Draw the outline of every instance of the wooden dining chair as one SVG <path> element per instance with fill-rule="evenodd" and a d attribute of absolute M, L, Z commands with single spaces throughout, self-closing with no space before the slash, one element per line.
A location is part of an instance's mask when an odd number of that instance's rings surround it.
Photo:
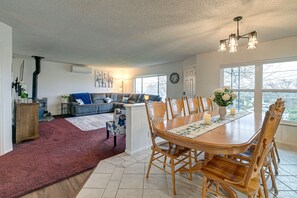
<path fill-rule="evenodd" d="M 274 172 L 272 170 L 272 162 L 276 164 L 276 159 L 274 151 L 274 137 L 273 139 L 263 165 L 261 169 L 261 178 L 264 190 L 265 197 L 268 198 L 268 191 L 267 182 L 270 177 L 271 179 L 275 194 L 279 193 L 278 192 L 277 186 L 276 184 Z M 255 147 L 254 143 L 246 152 L 235 155 L 230 156 L 228 157 L 234 160 L 245 164 L 250 163 L 252 159 L 252 155 L 254 151 Z M 278 109 L 279 109 L 283 110 L 280 112 L 282 117 L 283 112 L 286 108 L 279 108 L 282 106 L 284 107 L 284 102 L 280 97 L 275 103 L 274 105 L 278 107 Z M 277 171 L 277 169 L 274 170 Z"/>
<path fill-rule="evenodd" d="M 200 96 L 200 98 L 199 96 L 200 102 L 202 109 L 203 112 L 208 111 L 212 111 L 214 110 L 214 106 L 212 100 L 209 98 L 204 97 Z"/>
<path fill-rule="evenodd" d="M 154 124 L 158 122 L 162 122 L 167 119 L 166 111 L 167 105 L 163 102 L 151 102 L 145 101 L 147 115 L 150 132 L 152 144 L 152 152 L 147 172 L 145 177 L 148 178 L 150 171 L 152 165 L 171 175 L 172 177 L 172 191 L 174 195 L 176 195 L 175 180 L 175 173 L 184 168 L 188 165 L 189 173 L 189 179 L 192 180 L 192 168 L 191 153 L 191 149 L 175 145 L 167 141 L 164 141 L 157 144 L 155 140 L 158 136 L 154 130 Z M 167 158 L 169 158 L 171 162 L 167 163 Z M 160 163 L 164 166 L 159 166 L 158 163 Z M 165 160 L 161 160 L 163 156 Z M 169 168 L 171 170 L 166 170 Z"/>
<path fill-rule="evenodd" d="M 189 114 L 190 115 L 201 112 L 201 107 L 199 99 L 197 96 L 192 98 L 190 98 L 187 96 L 185 97 L 188 110 Z"/>
<path fill-rule="evenodd" d="M 203 182 L 202 197 L 206 197 L 206 193 L 210 192 L 218 196 L 224 196 L 220 191 L 220 187 L 231 189 L 235 189 L 243 193 L 247 194 L 249 198 L 251 197 L 255 197 L 259 192 L 262 197 L 262 191 L 260 185 L 260 173 L 262 169 L 265 159 L 268 154 L 271 145 L 284 109 L 284 105 L 278 105 L 278 103 L 270 105 L 269 109 L 266 113 L 262 126 L 261 130 L 258 137 L 257 143 L 253 152 L 251 160 L 249 164 L 238 163 L 223 156 L 216 156 L 207 163 L 201 170 L 203 177 Z M 214 189 L 211 187 L 215 186 L 212 184 L 216 184 Z"/>
<path fill-rule="evenodd" d="M 170 110 L 171 115 L 172 119 L 174 118 L 181 117 L 185 116 L 185 114 L 184 99 L 182 98 L 178 99 L 174 99 L 168 98 L 168 99 Z"/>

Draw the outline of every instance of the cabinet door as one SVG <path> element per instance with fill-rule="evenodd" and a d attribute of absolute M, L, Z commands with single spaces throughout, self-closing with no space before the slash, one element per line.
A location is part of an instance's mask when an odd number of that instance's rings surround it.
<path fill-rule="evenodd" d="M 16 103 L 16 118 L 15 116 L 16 122 L 16 143 L 19 143 L 24 140 L 32 139 L 36 139 L 38 136 L 38 103 Z"/>

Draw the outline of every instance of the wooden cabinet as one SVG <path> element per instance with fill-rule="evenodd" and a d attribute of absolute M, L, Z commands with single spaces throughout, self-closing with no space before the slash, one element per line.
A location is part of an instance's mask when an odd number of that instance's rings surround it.
<path fill-rule="evenodd" d="M 14 114 L 15 122 L 15 131 L 14 138 L 15 138 L 14 142 L 18 144 L 19 143 L 25 140 L 34 139 L 38 138 L 38 113 L 39 103 L 21 103 L 15 102 L 15 116 Z"/>

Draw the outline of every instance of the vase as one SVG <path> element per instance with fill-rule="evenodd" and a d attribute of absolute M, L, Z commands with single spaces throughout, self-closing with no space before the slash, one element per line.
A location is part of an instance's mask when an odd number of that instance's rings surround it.
<path fill-rule="evenodd" d="M 226 108 L 225 106 L 219 106 L 219 112 L 220 118 L 218 119 L 224 120 L 226 116 L 227 113 Z"/>
<path fill-rule="evenodd" d="M 68 98 L 62 98 L 61 103 L 68 103 Z"/>
<path fill-rule="evenodd" d="M 20 103 L 28 103 L 28 98 L 20 98 Z"/>

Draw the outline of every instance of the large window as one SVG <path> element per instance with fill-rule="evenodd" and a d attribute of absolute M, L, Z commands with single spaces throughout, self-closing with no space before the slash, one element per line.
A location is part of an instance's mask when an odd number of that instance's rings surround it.
<path fill-rule="evenodd" d="M 283 120 L 293 121 L 297 121 L 297 61 L 290 61 L 286 62 L 269 62 L 258 63 L 254 65 L 230 67 L 226 67 L 222 68 L 222 86 L 230 86 L 230 88 L 238 92 L 238 99 L 234 100 L 234 105 L 239 109 L 244 109 L 250 111 L 266 111 L 269 105 L 275 102 L 276 99 L 282 97 L 285 101 L 286 109 L 283 116 Z"/>
<path fill-rule="evenodd" d="M 135 81 L 135 93 L 139 93 L 150 94 L 159 95 L 161 96 L 163 100 L 167 97 L 167 76 L 165 75 L 161 75 L 159 76 L 140 77 L 137 77 Z"/>
<path fill-rule="evenodd" d="M 254 99 L 255 77 L 255 68 L 254 64 L 249 66 L 245 66 L 226 68 L 223 69 L 223 85 L 229 87 L 233 90 L 237 92 L 238 92 L 238 98 L 233 102 L 234 106 L 238 109 L 241 109 L 249 111 L 253 111 L 254 109 Z"/>
<path fill-rule="evenodd" d="M 286 109 L 283 115 L 283 120 L 288 120 L 297 121 L 297 61 L 293 61 L 291 62 L 283 62 L 275 63 L 263 64 L 263 87 L 262 89 L 263 93 L 262 104 L 262 108 L 266 110 L 269 104 L 271 104 L 275 98 L 284 98 L 285 102 Z"/>

